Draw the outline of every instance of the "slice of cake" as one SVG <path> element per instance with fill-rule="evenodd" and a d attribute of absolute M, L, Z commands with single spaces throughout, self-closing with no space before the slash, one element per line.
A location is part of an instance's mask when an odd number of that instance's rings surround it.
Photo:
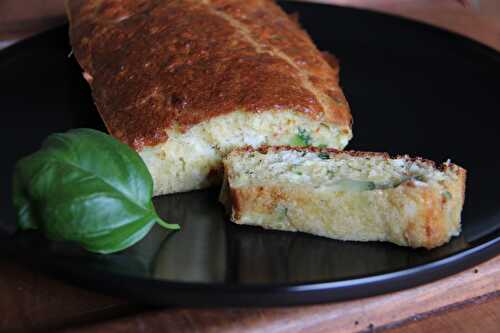
<path fill-rule="evenodd" d="M 384 153 L 341 151 L 331 149 L 288 147 L 266 147 L 255 149 L 248 147 L 233 151 L 223 160 L 225 176 L 221 199 L 231 211 L 231 220 L 236 223 L 260 226 L 269 229 L 304 232 L 342 240 L 367 241 L 387 241 L 403 246 L 432 248 L 442 245 L 461 232 L 460 220 L 464 197 L 466 171 L 457 165 L 447 162 L 437 166 L 432 161 L 404 156 L 393 158 Z"/>

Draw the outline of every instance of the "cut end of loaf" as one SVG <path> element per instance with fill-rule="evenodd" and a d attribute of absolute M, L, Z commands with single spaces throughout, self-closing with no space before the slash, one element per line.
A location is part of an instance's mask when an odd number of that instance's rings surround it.
<path fill-rule="evenodd" d="M 239 111 L 213 118 L 190 128 L 186 132 L 179 128 L 168 129 L 168 141 L 152 147 L 146 147 L 139 153 L 145 162 L 153 178 L 155 195 L 187 191 L 204 188 L 220 183 L 222 178 L 222 159 L 232 150 L 246 146 L 255 148 L 265 145 L 301 145 L 326 146 L 341 149 L 346 145 L 352 136 L 350 127 L 338 127 L 333 124 L 314 120 L 294 111 L 271 110 L 260 113 L 250 113 Z"/>
<path fill-rule="evenodd" d="M 341 240 L 374 241 L 387 241 L 406 246 L 432 248 L 443 244 L 460 232 L 460 216 L 464 198 L 465 170 L 453 163 L 444 163 L 436 167 L 432 161 L 404 156 L 392 158 L 387 154 L 379 153 L 340 151 L 333 149 L 285 147 L 262 147 L 258 149 L 247 147 L 232 152 L 224 160 L 225 177 L 227 194 L 222 194 L 231 210 L 232 219 L 235 223 L 256 225 L 266 228 L 291 231 L 300 231 Z"/>

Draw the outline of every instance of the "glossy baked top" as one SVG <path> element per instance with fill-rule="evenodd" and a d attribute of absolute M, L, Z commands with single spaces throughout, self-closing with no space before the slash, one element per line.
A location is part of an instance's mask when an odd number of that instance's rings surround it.
<path fill-rule="evenodd" d="M 249 112 L 265 112 L 271 110 L 292 110 L 306 114 L 312 118 L 350 130 L 351 117 L 348 105 L 338 83 L 338 67 L 329 65 L 304 31 L 273 2 L 265 0 L 226 1 L 110 0 L 70 0 L 67 6 L 71 24 L 70 33 L 74 54 L 84 70 L 84 76 L 90 84 L 97 107 L 110 133 L 139 151 L 144 146 L 152 146 L 167 140 L 166 129 L 177 125 L 181 131 L 210 118 L 237 110 Z"/>

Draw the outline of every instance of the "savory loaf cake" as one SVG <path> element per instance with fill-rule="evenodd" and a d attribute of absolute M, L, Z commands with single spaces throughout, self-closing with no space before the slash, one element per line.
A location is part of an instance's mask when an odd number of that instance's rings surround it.
<path fill-rule="evenodd" d="M 110 133 L 137 150 L 146 163 L 153 177 L 155 195 L 203 188 L 221 180 L 221 160 L 231 149 L 248 145 L 255 147 L 262 145 L 322 145 L 342 149 L 351 137 L 351 117 L 348 105 L 338 82 L 338 65 L 330 66 L 305 32 L 276 5 L 272 1 L 260 0 L 157 0 L 69 0 L 66 5 L 70 22 L 70 36 L 74 54 L 84 71 L 83 75 L 90 85 L 96 106 Z"/>
<path fill-rule="evenodd" d="M 383 153 L 339 151 L 333 149 L 278 147 L 263 147 L 256 149 L 249 147 L 233 151 L 223 160 L 225 173 L 221 199 L 230 210 L 232 221 L 239 224 L 255 225 L 271 229 L 305 232 L 341 240 L 372 241 L 388 241 L 403 246 L 432 248 L 448 242 L 450 238 L 460 233 L 460 220 L 464 197 L 466 171 L 457 165 L 447 162 L 437 167 L 431 161 L 403 156 L 392 158 Z"/>

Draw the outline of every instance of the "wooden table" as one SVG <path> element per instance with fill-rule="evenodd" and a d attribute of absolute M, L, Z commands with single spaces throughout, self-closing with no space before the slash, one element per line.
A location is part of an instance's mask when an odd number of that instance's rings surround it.
<path fill-rule="evenodd" d="M 123 299 L 102 295 L 79 288 L 33 269 L 31 261 L 4 257 L 0 256 L 0 332 L 52 331 L 101 332 L 283 332 L 350 332 L 357 331 L 418 332 L 500 332 L 500 256 L 478 266 L 442 280 L 416 288 L 386 295 L 339 303 L 288 308 L 248 309 L 196 309 L 176 308 L 158 309 L 148 308 Z M 478 1 L 428 0 L 322 0 L 326 2 L 344 4 L 397 14 L 431 23 L 466 35 L 500 50 L 500 0 L 481 0 L 478 8 Z M 0 5 L 0 46 L 33 34 L 63 21 L 61 0 L 1 0 Z"/>
<path fill-rule="evenodd" d="M 500 255 L 492 260 L 453 276 L 420 287 L 389 294 L 340 303 L 284 308 L 252 308 L 200 309 L 178 308 L 155 309 L 138 305 L 126 300 L 98 294 L 58 280 L 30 268 L 34 263 L 25 259 L 20 262 L 20 258 L 0 258 L 0 332 L 54 331 L 90 333 L 107 332 L 171 332 L 175 333 L 190 332 L 329 332 L 382 331 L 395 333 L 410 332 L 500 332 Z"/>

